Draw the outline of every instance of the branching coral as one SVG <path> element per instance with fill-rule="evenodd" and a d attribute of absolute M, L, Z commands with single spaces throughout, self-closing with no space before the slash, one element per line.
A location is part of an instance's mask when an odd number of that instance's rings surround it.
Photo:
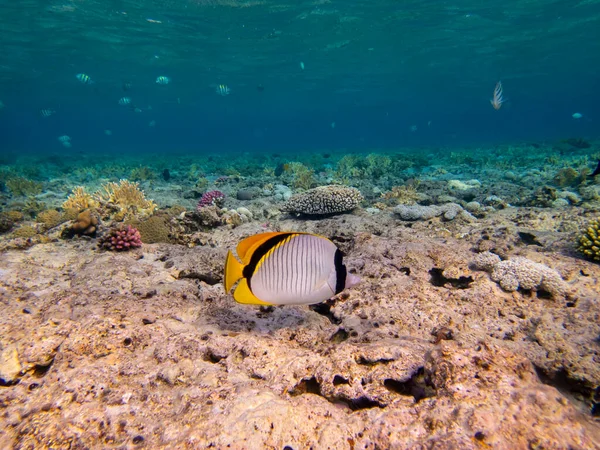
<path fill-rule="evenodd" d="M 85 192 L 85 188 L 82 186 L 77 186 L 73 189 L 72 193 L 62 205 L 63 209 L 73 209 L 79 211 L 79 212 L 88 209 L 93 209 L 99 206 L 98 202 L 93 198 L 91 194 Z"/>
<path fill-rule="evenodd" d="M 133 183 L 127 180 L 120 180 L 119 183 L 110 182 L 104 185 L 95 195 L 99 202 L 110 209 L 114 210 L 113 218 L 120 221 L 127 218 L 140 217 L 145 217 L 150 215 L 156 210 L 157 206 L 152 200 L 146 199 L 144 192 L 140 190 L 137 182 Z"/>
<path fill-rule="evenodd" d="M 5 182 L 6 186 L 14 196 L 21 196 L 36 195 L 42 193 L 42 183 L 19 177 L 9 179 Z"/>

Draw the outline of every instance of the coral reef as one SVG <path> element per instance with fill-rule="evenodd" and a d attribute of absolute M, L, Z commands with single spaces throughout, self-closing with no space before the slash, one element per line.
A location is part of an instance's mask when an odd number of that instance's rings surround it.
<path fill-rule="evenodd" d="M 111 251 L 127 251 L 132 249 L 141 247 L 142 243 L 141 236 L 138 230 L 130 225 L 123 227 L 118 227 L 112 228 L 97 241 L 100 248 Z"/>
<path fill-rule="evenodd" d="M 495 281 L 505 290 L 509 292 L 515 291 L 519 289 L 548 292 L 552 297 L 564 297 L 568 290 L 567 285 L 558 273 L 554 270 L 544 265 L 519 256 L 507 260 L 501 261 L 499 256 L 489 252 L 482 252 L 476 256 L 472 264 L 475 269 L 491 272 L 490 278 Z"/>
<path fill-rule="evenodd" d="M 582 235 L 578 239 L 578 250 L 588 258 L 595 261 L 600 261 L 600 218 L 597 218 L 590 221 Z"/>
<path fill-rule="evenodd" d="M 92 195 L 86 192 L 84 186 L 76 186 L 68 197 L 66 201 L 62 205 L 63 209 L 71 209 L 76 210 L 80 212 L 87 209 L 93 209 L 98 208 L 99 204 L 92 196 Z"/>
<path fill-rule="evenodd" d="M 71 225 L 69 231 L 73 234 L 80 235 L 95 236 L 99 222 L 97 216 L 93 214 L 91 210 L 85 210 L 77 215 L 77 217 Z"/>
<path fill-rule="evenodd" d="M 149 216 L 156 210 L 157 206 L 152 200 L 146 199 L 144 192 L 140 190 L 137 182 L 133 183 L 127 180 L 120 180 L 119 183 L 110 182 L 102 186 L 101 190 L 96 193 L 96 197 L 106 209 L 110 210 L 109 215 L 115 220 L 120 221 L 137 217 L 145 217 Z"/>
<path fill-rule="evenodd" d="M 324 215 L 340 213 L 350 211 L 357 207 L 364 198 L 358 189 L 345 186 L 331 185 L 318 187 L 293 196 L 280 208 L 284 211 L 298 214 L 315 215 Z"/>
<path fill-rule="evenodd" d="M 9 178 L 5 183 L 9 191 L 15 196 L 29 196 L 41 194 L 43 186 L 42 183 L 31 180 L 21 177 Z"/>
<path fill-rule="evenodd" d="M 225 194 L 218 190 L 209 191 L 204 193 L 200 199 L 197 204 L 197 209 L 198 211 L 205 207 L 210 206 L 218 206 L 218 207 L 222 206 L 223 202 L 225 198 Z"/>
<path fill-rule="evenodd" d="M 442 205 L 432 205 L 428 206 L 418 205 L 399 205 L 394 208 L 394 213 L 398 215 L 400 219 L 409 221 L 426 220 L 439 216 L 441 216 L 446 220 L 450 221 L 455 219 L 456 217 L 460 217 L 466 220 L 475 220 L 475 217 L 465 210 L 457 203 L 447 203 Z"/>

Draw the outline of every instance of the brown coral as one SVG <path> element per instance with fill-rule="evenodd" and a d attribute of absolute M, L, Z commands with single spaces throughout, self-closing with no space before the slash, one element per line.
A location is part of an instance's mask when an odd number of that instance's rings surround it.
<path fill-rule="evenodd" d="M 143 220 L 136 220 L 129 223 L 138 230 L 141 236 L 142 242 L 147 244 L 158 243 L 170 243 L 171 239 L 170 235 L 171 233 L 167 217 L 161 216 L 153 216 Z"/>
<path fill-rule="evenodd" d="M 98 224 L 98 218 L 92 214 L 90 210 L 85 210 L 78 215 L 77 218 L 71 227 L 71 231 L 75 234 L 93 236 L 96 232 Z"/>
<path fill-rule="evenodd" d="M 50 229 L 55 227 L 65 221 L 65 219 L 62 214 L 58 211 L 54 209 L 50 209 L 42 211 L 38 214 L 36 218 L 36 222 L 41 223 L 45 226 L 46 229 Z"/>

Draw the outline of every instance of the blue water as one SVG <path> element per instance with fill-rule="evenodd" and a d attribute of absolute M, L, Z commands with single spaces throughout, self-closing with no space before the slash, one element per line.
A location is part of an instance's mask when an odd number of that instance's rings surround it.
<path fill-rule="evenodd" d="M 549 140 L 573 137 L 598 138 L 600 118 L 600 1 L 485 1 L 410 1 L 252 1 L 232 0 L 103 2 L 93 1 L 0 1 L 0 6 L 0 102 L 0 151 L 43 153 L 62 150 L 58 136 L 69 135 L 76 152 L 130 152 L 297 151 L 417 147 L 464 147 L 528 140 Z M 495 84 L 501 79 L 507 101 L 498 112 L 489 103 Z M 218 84 L 227 84 L 232 93 L 224 98 L 214 93 Z M 142 112 L 117 104 L 126 95 Z M 95 84 L 81 84 L 74 75 L 87 73 Z M 162 87 L 154 82 L 159 75 L 171 77 L 171 84 Z M 48 107 L 57 113 L 45 119 L 39 112 Z M 131 83 L 131 90 L 123 91 L 123 82 Z M 584 115 L 578 120 L 571 117 L 576 111 Z"/>

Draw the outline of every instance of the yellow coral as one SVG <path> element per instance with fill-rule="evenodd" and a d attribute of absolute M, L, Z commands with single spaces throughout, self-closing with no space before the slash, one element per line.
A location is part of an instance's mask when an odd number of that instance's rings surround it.
<path fill-rule="evenodd" d="M 146 199 L 144 192 L 140 190 L 137 182 L 133 183 L 127 180 L 120 180 L 119 183 L 110 182 L 105 184 L 95 195 L 98 200 L 117 210 L 114 216 L 115 220 L 121 220 L 137 216 L 142 217 L 151 215 L 157 209 L 157 205 L 151 200 Z"/>
<path fill-rule="evenodd" d="M 85 188 L 82 186 L 77 186 L 73 189 L 72 193 L 62 205 L 63 209 L 73 209 L 79 212 L 88 209 L 98 208 L 98 203 L 90 194 L 85 192 Z"/>
<path fill-rule="evenodd" d="M 600 217 L 590 221 L 587 228 L 581 236 L 580 235 L 578 250 L 586 256 L 586 257 L 595 261 L 600 261 Z"/>

